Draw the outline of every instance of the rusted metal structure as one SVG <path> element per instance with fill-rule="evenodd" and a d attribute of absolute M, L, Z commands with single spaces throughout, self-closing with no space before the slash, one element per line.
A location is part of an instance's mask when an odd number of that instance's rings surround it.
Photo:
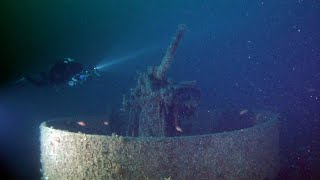
<path fill-rule="evenodd" d="M 159 137 L 178 136 L 183 130 L 181 127 L 181 122 L 184 118 L 189 117 L 194 113 L 200 102 L 200 91 L 195 82 L 183 82 L 175 84 L 167 79 L 167 73 L 174 58 L 176 51 L 185 31 L 185 25 L 179 25 L 176 35 L 169 46 L 163 59 L 160 65 L 156 67 L 149 67 L 148 72 L 139 74 L 139 75 L 136 87 L 133 90 L 132 88 L 128 99 L 124 95 L 123 102 L 123 113 L 126 114 L 129 119 L 127 132 L 127 136 L 142 136 L 149 137 L 147 136 Z"/>

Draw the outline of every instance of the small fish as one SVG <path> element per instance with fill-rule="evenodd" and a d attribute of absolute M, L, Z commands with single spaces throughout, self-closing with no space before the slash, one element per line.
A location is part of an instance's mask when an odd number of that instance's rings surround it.
<path fill-rule="evenodd" d="M 84 121 L 80 121 L 76 123 L 81 126 L 86 126 L 86 123 Z"/>
<path fill-rule="evenodd" d="M 108 121 L 104 121 L 103 124 L 105 125 L 109 125 L 109 122 Z"/>
<path fill-rule="evenodd" d="M 175 129 L 179 132 L 183 132 L 182 128 L 178 126 L 176 126 Z"/>
<path fill-rule="evenodd" d="M 242 115 L 246 114 L 247 112 L 248 114 L 248 110 L 246 109 L 242 109 L 244 110 L 241 110 L 239 114 Z"/>

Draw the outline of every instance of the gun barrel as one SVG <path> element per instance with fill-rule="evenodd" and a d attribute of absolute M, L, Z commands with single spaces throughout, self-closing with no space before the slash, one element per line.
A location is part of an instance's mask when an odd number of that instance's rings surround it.
<path fill-rule="evenodd" d="M 161 63 L 159 67 L 158 65 L 157 71 L 157 75 L 156 73 L 157 78 L 162 79 L 164 79 L 165 78 L 169 68 L 172 63 L 174 56 L 179 45 L 184 34 L 186 27 L 186 25 L 182 24 L 181 23 L 178 27 L 176 35 L 171 42 L 171 43 L 168 48 L 164 57 L 163 58 Z"/>

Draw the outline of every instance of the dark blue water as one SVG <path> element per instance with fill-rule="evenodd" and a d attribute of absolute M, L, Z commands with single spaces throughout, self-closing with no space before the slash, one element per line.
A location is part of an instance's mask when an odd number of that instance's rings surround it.
<path fill-rule="evenodd" d="M 233 107 L 239 107 L 245 109 L 265 109 L 280 113 L 281 121 L 281 168 L 278 179 L 315 179 L 314 160 L 319 149 L 319 134 L 314 127 L 319 127 L 320 79 L 320 20 L 320 2 L 313 0 L 230 1 L 226 0 L 211 1 L 207 0 L 197 1 L 146 0 L 134 1 L 54 1 L 50 2 L 37 0 L 29 1 L 15 0 L 1 3 L 3 47 L 0 64 L 1 75 L 0 108 L 0 157 L 1 163 L 0 178 L 7 176 L 14 178 L 40 178 L 39 128 L 40 123 L 51 118 L 79 114 L 90 115 L 110 113 L 113 109 L 118 109 L 121 102 L 122 94 L 127 93 L 135 83 L 136 71 L 145 71 L 148 66 L 159 64 L 179 23 L 187 24 L 187 31 L 178 50 L 169 75 L 174 81 L 196 80 L 202 92 L 201 106 L 211 109 Z M 128 57 L 125 61 L 110 66 L 103 74 L 103 78 L 78 88 L 62 88 L 56 89 L 51 87 L 39 88 L 28 85 L 20 87 L 11 85 L 21 74 L 35 74 L 48 70 L 50 66 L 63 57 L 71 57 L 84 64 L 94 66 L 113 60 Z M 139 49 L 145 52 L 135 54 Z"/>

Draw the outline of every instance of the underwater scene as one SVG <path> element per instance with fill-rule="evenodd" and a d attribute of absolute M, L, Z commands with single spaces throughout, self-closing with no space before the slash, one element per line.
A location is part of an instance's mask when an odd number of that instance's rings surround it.
<path fill-rule="evenodd" d="M 0 179 L 51 179 L 180 180 L 248 179 L 275 180 L 315 180 L 320 178 L 320 1 L 312 0 L 251 0 L 238 1 L 224 0 L 140 0 L 46 1 L 34 0 L 28 1 L 12 0 L 1 2 L 2 55 L 0 65 Z"/>

